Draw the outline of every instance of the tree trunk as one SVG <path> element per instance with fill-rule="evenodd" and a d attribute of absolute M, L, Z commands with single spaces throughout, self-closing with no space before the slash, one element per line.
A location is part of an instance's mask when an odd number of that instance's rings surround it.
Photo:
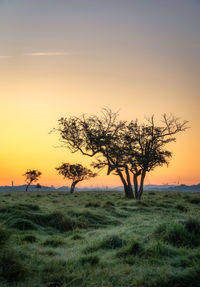
<path fill-rule="evenodd" d="M 72 182 L 71 186 L 70 193 L 74 193 L 75 188 L 76 184 L 80 181 L 76 181 Z"/>
<path fill-rule="evenodd" d="M 125 169 L 127 181 L 125 182 L 127 182 L 126 191 L 126 197 L 129 198 L 134 198 L 133 191 L 132 187 L 131 182 L 129 171 L 127 167 Z"/>
<path fill-rule="evenodd" d="M 73 181 L 71 185 L 70 193 L 74 193 L 75 185 Z"/>
<path fill-rule="evenodd" d="M 29 186 L 30 186 L 31 183 L 30 183 L 26 186 L 26 190 L 24 191 L 27 191 Z"/>
<path fill-rule="evenodd" d="M 134 198 L 132 186 L 130 186 L 126 184 L 125 186 L 124 184 L 125 197 L 130 198 Z"/>
<path fill-rule="evenodd" d="M 137 200 L 138 192 L 138 176 L 139 175 L 135 174 L 133 176 L 134 187 L 135 191 L 135 197 Z"/>
<path fill-rule="evenodd" d="M 137 197 L 138 200 L 142 199 L 141 198 L 143 193 L 143 189 L 144 181 L 146 175 L 146 171 L 144 170 L 143 169 L 141 176 L 140 187 Z"/>
<path fill-rule="evenodd" d="M 128 184 L 124 178 L 124 177 L 121 171 L 120 170 L 116 171 L 118 172 L 118 176 L 119 175 L 124 187 L 125 197 L 130 198 L 134 198 L 133 192 L 131 184 Z"/>

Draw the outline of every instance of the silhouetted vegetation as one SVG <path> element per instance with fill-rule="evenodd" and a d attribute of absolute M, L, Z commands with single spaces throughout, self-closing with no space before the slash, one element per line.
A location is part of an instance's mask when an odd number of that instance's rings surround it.
<path fill-rule="evenodd" d="M 30 187 L 31 183 L 36 182 L 38 180 L 42 173 L 40 171 L 36 170 L 32 170 L 28 169 L 24 175 L 25 176 L 25 180 L 27 184 L 26 190 L 27 192 L 29 185 Z"/>
<path fill-rule="evenodd" d="M 144 123 L 140 124 L 138 120 L 126 121 L 118 120 L 118 113 L 114 113 L 109 109 L 103 109 L 103 117 L 93 116 L 88 116 L 84 115 L 77 117 L 63 118 L 59 119 L 59 126 L 57 130 L 60 135 L 60 139 L 63 145 L 70 149 L 73 153 L 77 152 L 95 159 L 93 163 L 93 167 L 98 169 L 107 168 L 107 174 L 113 173 L 119 176 L 123 184 L 126 197 L 131 198 L 142 199 L 144 181 L 146 174 L 158 166 L 161 166 L 168 163 L 172 153 L 164 148 L 167 144 L 176 140 L 175 136 L 179 133 L 187 130 L 187 121 L 180 121 L 177 117 L 171 116 L 163 115 L 160 123 L 156 123 L 153 116 Z M 137 183 L 140 176 L 140 187 Z M 133 191 L 132 186 L 134 186 L 135 193 L 133 196 Z"/>
<path fill-rule="evenodd" d="M 73 193 L 75 189 L 75 186 L 80 182 L 87 179 L 95 177 L 97 174 L 94 173 L 89 169 L 85 167 L 84 167 L 80 164 L 75 164 L 63 163 L 60 167 L 56 168 L 59 174 L 63 175 L 65 179 L 66 178 L 72 180 L 72 182 L 70 192 Z"/>

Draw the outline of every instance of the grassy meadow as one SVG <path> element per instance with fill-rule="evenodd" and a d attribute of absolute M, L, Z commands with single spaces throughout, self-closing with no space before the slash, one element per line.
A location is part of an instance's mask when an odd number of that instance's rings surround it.
<path fill-rule="evenodd" d="M 142 201 L 126 200 L 122 192 L 82 192 L 71 194 L 64 192 L 25 192 L 0 192 L 0 286 L 40 287 L 44 286 L 55 287 L 79 286 L 86 287 L 123 287 L 127 286 L 140 287 L 195 287 L 200 286 L 200 193 L 172 192 L 145 192 Z"/>

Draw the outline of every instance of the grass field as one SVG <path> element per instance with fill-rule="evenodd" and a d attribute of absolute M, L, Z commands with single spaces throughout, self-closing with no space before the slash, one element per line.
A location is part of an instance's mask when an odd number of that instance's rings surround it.
<path fill-rule="evenodd" d="M 72 194 L 61 192 L 0 192 L 0 286 L 40 287 L 45 286 L 54 287 L 81 286 L 98 287 L 102 286 L 107 287 L 115 286 L 120 287 L 128 286 L 149 287 L 195 287 L 200 286 L 200 193 L 158 192 L 146 192 L 142 201 L 126 200 L 122 192 L 83 192 Z"/>

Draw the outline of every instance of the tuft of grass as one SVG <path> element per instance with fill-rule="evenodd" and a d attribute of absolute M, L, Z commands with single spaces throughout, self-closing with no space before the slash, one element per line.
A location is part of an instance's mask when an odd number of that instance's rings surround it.
<path fill-rule="evenodd" d="M 173 261 L 172 260 L 171 265 L 175 267 L 179 267 L 184 268 L 193 266 L 193 261 L 187 256 L 177 256 L 179 257 L 175 257 Z"/>
<path fill-rule="evenodd" d="M 41 244 L 44 246 L 46 246 L 57 247 L 65 245 L 65 241 L 62 239 L 58 237 L 53 237 L 55 238 L 50 238 L 46 240 Z"/>
<path fill-rule="evenodd" d="M 77 240 L 84 239 L 82 238 L 84 237 L 79 234 L 74 234 L 72 237 L 73 240 Z"/>
<path fill-rule="evenodd" d="M 51 249 L 44 251 L 40 252 L 41 255 L 54 256 L 58 255 L 58 253 L 53 250 L 49 250 Z"/>
<path fill-rule="evenodd" d="M 62 232 L 64 232 L 72 230 L 76 228 L 87 228 L 87 227 L 84 223 L 79 221 L 78 219 L 74 219 L 68 216 L 66 216 L 60 212 L 53 212 L 49 214 L 40 213 L 28 212 L 25 210 L 21 210 L 17 209 L 12 212 L 9 210 L 13 216 L 9 217 L 7 224 L 9 227 L 21 230 L 37 230 L 39 226 L 40 227 L 51 227 L 56 229 Z"/>
<path fill-rule="evenodd" d="M 25 278 L 28 273 L 28 271 L 26 267 L 25 268 L 26 264 L 23 263 L 18 254 L 12 246 L 9 241 L 10 237 L 11 237 L 11 233 L 9 232 L 1 226 L 0 227 L 0 277 L 9 282 L 16 282 L 21 280 Z"/>
<path fill-rule="evenodd" d="M 48 224 L 48 225 L 57 229 L 61 231 L 68 231 L 72 230 L 76 228 L 87 228 L 87 226 L 86 224 L 82 222 L 77 219 L 74 219 L 68 216 L 64 216 L 61 212 L 55 212 L 47 216 Z"/>
<path fill-rule="evenodd" d="M 85 204 L 85 206 L 86 208 L 93 207 L 95 208 L 100 207 L 100 204 L 97 202 L 89 202 Z"/>
<path fill-rule="evenodd" d="M 74 285 L 70 283 L 75 282 L 78 278 L 79 280 L 78 274 L 77 277 L 72 274 L 71 270 L 68 270 L 66 262 L 62 260 L 54 260 L 45 265 L 44 269 L 43 270 L 42 280 L 45 285 L 46 286 L 51 287 L 55 287 L 74 286 Z"/>
<path fill-rule="evenodd" d="M 16 207 L 19 209 L 33 211 L 39 211 L 40 209 L 40 207 L 38 205 L 29 203 L 30 204 L 18 204 Z"/>
<path fill-rule="evenodd" d="M 134 256 L 142 254 L 144 250 L 144 248 L 140 242 L 134 239 L 132 239 L 130 243 L 125 247 L 120 250 L 117 254 L 117 257 L 119 257 Z"/>
<path fill-rule="evenodd" d="M 20 230 L 36 230 L 37 228 L 37 227 L 31 220 L 20 218 L 15 218 L 7 224 L 9 225 L 8 226 L 12 228 L 14 228 Z"/>
<path fill-rule="evenodd" d="M 193 218 L 189 218 L 184 221 L 180 223 L 174 222 L 176 223 L 166 224 L 162 224 L 158 226 L 154 232 L 155 236 L 175 246 L 182 247 L 180 246 L 192 247 L 199 246 L 200 244 L 200 223 L 197 219 Z"/>
<path fill-rule="evenodd" d="M 179 204 L 175 206 L 175 208 L 181 211 L 186 212 L 188 211 L 188 208 L 180 204 Z"/>
<path fill-rule="evenodd" d="M 199 270 L 192 270 L 188 268 L 182 271 L 183 270 L 176 270 L 174 271 L 170 270 L 166 270 L 162 268 L 157 268 L 157 270 L 153 269 L 148 270 L 142 274 L 140 278 L 136 280 L 132 286 L 136 287 L 188 287 L 188 286 L 192 287 L 196 287 L 200 286 L 200 275 Z"/>
<path fill-rule="evenodd" d="M 23 280 L 27 275 L 28 273 L 28 271 L 25 264 L 21 261 L 17 253 L 13 250 L 4 249 L 3 252 L 1 249 L 0 256 L 0 276 L 10 282 L 15 282 Z"/>
<path fill-rule="evenodd" d="M 155 241 L 151 243 L 150 246 L 147 247 L 144 252 L 144 256 L 147 257 L 159 258 L 168 257 L 172 257 L 176 255 L 177 255 L 177 251 L 169 246 L 168 245 L 164 245 L 161 241 Z"/>
<path fill-rule="evenodd" d="M 121 238 L 117 235 L 111 235 L 103 239 L 99 246 L 99 248 L 106 249 L 115 249 L 120 248 L 126 244 L 126 241 Z"/>
<path fill-rule="evenodd" d="M 98 256 L 96 255 L 87 255 L 89 256 L 84 256 L 80 258 L 80 263 L 83 265 L 88 264 L 92 265 L 96 265 L 98 264 L 100 260 Z"/>
<path fill-rule="evenodd" d="M 115 204 L 113 202 L 109 201 L 107 201 L 104 205 L 103 207 L 112 209 L 113 207 L 114 209 Z"/>
<path fill-rule="evenodd" d="M 0 248 L 2 248 L 6 243 L 10 235 L 6 229 L 5 230 L 1 224 L 0 226 Z"/>
<path fill-rule="evenodd" d="M 28 242 L 31 243 L 35 243 L 37 241 L 37 237 L 36 236 L 31 234 L 28 234 L 22 237 L 22 241 Z"/>
<path fill-rule="evenodd" d="M 126 241 L 121 238 L 117 235 L 111 235 L 107 236 L 100 241 L 96 242 L 94 242 L 88 246 L 83 250 L 83 253 L 86 254 L 94 252 L 100 249 L 115 249 L 122 248 L 125 244 L 126 246 Z"/>
<path fill-rule="evenodd" d="M 200 237 L 200 221 L 193 217 L 189 217 L 189 218 L 186 219 L 188 220 L 183 221 L 183 223 L 185 226 L 188 232 L 193 234 L 199 237 Z"/>
<path fill-rule="evenodd" d="M 73 217 L 75 217 L 79 219 L 79 221 L 83 223 L 83 225 L 85 225 L 89 227 L 98 228 L 109 225 L 114 225 L 112 224 L 119 225 L 121 222 L 119 220 L 115 219 L 113 219 L 104 214 L 100 214 L 102 213 L 86 210 L 84 210 L 80 212 L 76 211 L 70 211 L 69 214 Z"/>
<path fill-rule="evenodd" d="M 195 204 L 199 204 L 200 202 L 200 197 L 196 197 L 190 198 L 191 197 L 185 199 L 190 203 Z"/>

